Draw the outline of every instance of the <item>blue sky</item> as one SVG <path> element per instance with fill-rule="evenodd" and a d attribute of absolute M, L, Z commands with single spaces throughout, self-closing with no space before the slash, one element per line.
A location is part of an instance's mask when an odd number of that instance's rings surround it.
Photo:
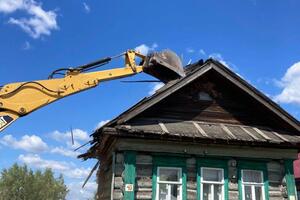
<path fill-rule="evenodd" d="M 300 112 L 300 1 L 288 0 L 263 1 L 259 0 L 229 1 L 214 0 L 208 1 L 132 1 L 60 0 L 0 0 L 0 85 L 13 82 L 45 79 L 51 71 L 61 67 L 76 66 L 99 58 L 118 54 L 127 49 L 137 48 L 145 52 L 153 50 L 171 49 L 181 56 L 184 64 L 211 57 L 221 61 L 253 85 L 266 94 L 299 120 Z M 79 190 L 80 185 L 94 164 L 95 160 L 84 162 L 76 159 L 72 150 L 77 145 L 85 143 L 89 140 L 88 136 L 100 123 L 113 118 L 160 86 L 152 83 L 127 84 L 117 80 L 101 84 L 96 88 L 61 100 L 20 119 L 0 134 L 0 168 L 7 168 L 15 162 L 28 164 L 33 168 L 53 167 L 56 173 L 63 173 L 67 184 L 71 191 L 67 199 L 87 199 L 96 187 L 93 177 L 85 190 Z M 138 80 L 153 79 L 147 75 L 141 74 L 127 80 Z M 74 130 L 76 144 L 72 146 L 69 131 L 71 126 Z M 122 60 L 110 63 L 109 67 L 122 67 Z"/>

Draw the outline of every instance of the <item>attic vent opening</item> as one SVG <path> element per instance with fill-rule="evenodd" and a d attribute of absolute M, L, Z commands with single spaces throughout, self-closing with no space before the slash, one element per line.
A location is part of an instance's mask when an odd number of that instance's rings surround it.
<path fill-rule="evenodd" d="M 211 101 L 214 99 L 207 93 L 202 91 L 198 93 L 198 100 L 205 101 Z"/>

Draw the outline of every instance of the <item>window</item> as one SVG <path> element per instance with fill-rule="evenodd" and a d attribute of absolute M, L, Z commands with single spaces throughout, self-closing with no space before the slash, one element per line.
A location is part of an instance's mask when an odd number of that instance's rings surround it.
<path fill-rule="evenodd" d="M 243 200 L 263 200 L 265 199 L 264 190 L 263 173 L 262 171 L 254 170 L 242 170 L 242 188 Z"/>
<path fill-rule="evenodd" d="M 197 161 L 197 199 L 202 200 L 228 200 L 228 161 L 229 160 L 220 158 L 218 159 L 214 158 L 210 158 L 204 157 L 206 158 L 199 158 Z"/>
<path fill-rule="evenodd" d="M 212 97 L 207 93 L 202 91 L 198 93 L 198 99 L 204 101 L 212 101 L 213 100 Z"/>
<path fill-rule="evenodd" d="M 159 200 L 182 200 L 182 170 L 181 168 L 169 167 L 158 167 L 157 184 L 157 192 L 156 199 Z"/>
<path fill-rule="evenodd" d="M 224 170 L 220 168 L 212 168 L 202 167 L 201 170 L 201 190 L 200 188 L 201 194 L 201 200 L 223 200 L 224 198 Z"/>

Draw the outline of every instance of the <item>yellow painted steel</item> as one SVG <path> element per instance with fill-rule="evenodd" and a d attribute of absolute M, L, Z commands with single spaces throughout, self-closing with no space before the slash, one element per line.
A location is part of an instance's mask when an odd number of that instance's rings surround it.
<path fill-rule="evenodd" d="M 0 132 L 10 124 L 19 118 L 32 112 L 59 99 L 97 86 L 101 82 L 133 75 L 143 71 L 143 66 L 136 66 L 135 60 L 136 56 L 144 60 L 145 56 L 134 51 L 127 51 L 125 54 L 125 67 L 87 73 L 81 73 L 78 71 L 68 71 L 64 78 L 60 78 L 44 80 L 25 82 L 13 83 L 5 85 L 0 91 Z"/>

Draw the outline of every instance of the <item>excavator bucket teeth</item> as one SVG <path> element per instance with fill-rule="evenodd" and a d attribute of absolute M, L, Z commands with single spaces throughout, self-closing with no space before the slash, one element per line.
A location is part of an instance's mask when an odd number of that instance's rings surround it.
<path fill-rule="evenodd" d="M 180 59 L 173 51 L 169 50 L 165 50 L 161 52 L 155 52 L 148 55 L 143 64 L 143 71 L 148 74 L 155 77 L 161 81 L 165 83 L 166 83 L 172 80 L 180 78 L 185 76 L 185 73 Z"/>

